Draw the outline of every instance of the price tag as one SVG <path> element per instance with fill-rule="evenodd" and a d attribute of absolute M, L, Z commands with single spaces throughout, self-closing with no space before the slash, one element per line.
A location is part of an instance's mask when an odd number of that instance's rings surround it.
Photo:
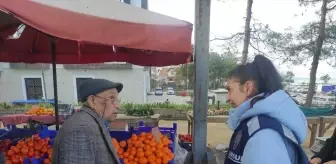
<path fill-rule="evenodd" d="M 152 127 L 152 134 L 156 141 L 156 142 L 160 142 L 160 138 L 161 134 L 158 127 L 154 127 L 153 129 Z"/>

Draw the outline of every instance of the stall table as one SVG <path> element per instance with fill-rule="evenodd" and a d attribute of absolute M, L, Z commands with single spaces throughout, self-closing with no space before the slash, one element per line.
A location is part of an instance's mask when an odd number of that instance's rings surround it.
<path fill-rule="evenodd" d="M 311 147 L 314 143 L 316 135 L 319 137 L 320 137 L 324 136 L 325 132 L 329 130 L 336 122 L 336 116 L 322 116 L 320 117 L 307 117 L 308 127 L 311 132 L 309 147 Z M 215 116 L 208 116 L 207 118 L 207 122 L 210 123 L 226 123 L 229 117 L 230 116 L 224 115 L 217 115 Z M 187 114 L 188 126 L 188 134 L 192 134 L 193 132 L 193 115 L 190 113 Z"/>
<path fill-rule="evenodd" d="M 0 121 L 2 122 L 4 126 L 9 125 L 16 125 L 26 123 L 37 122 L 41 124 L 53 124 L 56 122 L 55 117 L 56 116 L 50 116 L 46 115 L 40 116 L 35 116 L 24 114 L 12 114 L 8 115 L 5 115 L 0 117 Z M 59 116 L 59 121 L 60 123 L 64 122 L 64 116 L 60 115 Z"/>

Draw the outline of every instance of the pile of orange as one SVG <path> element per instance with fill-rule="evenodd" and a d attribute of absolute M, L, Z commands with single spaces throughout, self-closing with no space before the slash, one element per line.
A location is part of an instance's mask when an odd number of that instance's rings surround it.
<path fill-rule="evenodd" d="M 55 115 L 55 111 L 53 109 L 49 108 L 42 107 L 36 106 L 34 106 L 26 112 L 24 113 L 26 114 L 34 116 L 38 116 L 45 115 L 53 116 Z"/>
<path fill-rule="evenodd" d="M 124 160 L 124 164 L 168 164 L 168 162 L 174 159 L 174 155 L 171 151 L 168 146 L 172 141 L 166 136 L 160 134 L 160 141 L 156 141 L 152 134 L 153 133 L 147 133 L 143 132 L 139 135 L 133 134 L 131 138 L 126 141 L 122 141 L 118 142 L 112 137 L 112 141 L 117 152 L 120 158 Z"/>
<path fill-rule="evenodd" d="M 43 139 L 42 139 L 36 135 L 35 134 L 32 138 L 28 138 L 24 140 L 20 140 L 16 146 L 11 146 L 10 150 L 7 151 L 9 152 L 4 153 L 6 160 L 6 164 L 19 164 L 23 163 L 24 159 L 27 157 L 31 158 L 34 157 L 38 159 L 42 157 L 47 155 L 49 157 L 43 160 L 43 164 L 49 164 L 51 163 L 52 153 L 52 148 L 48 143 L 50 139 L 49 138 Z"/>

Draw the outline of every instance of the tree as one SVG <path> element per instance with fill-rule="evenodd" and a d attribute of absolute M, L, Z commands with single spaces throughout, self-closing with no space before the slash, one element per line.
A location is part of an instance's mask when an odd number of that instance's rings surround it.
<path fill-rule="evenodd" d="M 242 64 L 246 64 L 247 61 L 248 51 L 250 43 L 250 35 L 251 30 L 250 25 L 252 14 L 252 8 L 253 0 L 248 0 L 247 3 L 246 16 L 245 25 L 244 38 L 244 42 L 242 54 Z"/>
<path fill-rule="evenodd" d="M 286 32 L 282 33 L 275 32 L 270 30 L 266 30 L 261 32 L 260 39 L 264 45 L 265 45 L 269 52 L 280 54 L 284 56 L 278 55 L 285 62 L 291 62 L 295 64 L 299 64 L 308 59 L 312 59 L 311 67 L 310 72 L 310 78 L 309 87 L 306 99 L 305 106 L 311 106 L 312 102 L 313 95 L 315 91 L 316 81 L 316 74 L 319 62 L 319 60 L 330 59 L 330 57 L 335 57 L 336 47 L 336 25 L 331 16 L 327 21 L 327 13 L 330 11 L 335 9 L 336 5 L 336 0 L 299 0 L 300 4 L 304 6 L 321 4 L 320 14 L 320 18 L 319 22 L 312 22 L 302 26 L 302 27 L 299 31 L 293 32 L 293 30 L 289 28 Z"/>
<path fill-rule="evenodd" d="M 328 11 L 327 5 L 329 0 L 324 0 L 322 1 L 321 14 L 320 18 L 319 27 L 318 36 L 315 43 L 315 47 L 316 47 L 314 52 L 311 70 L 310 73 L 310 79 L 308 91 L 306 99 L 305 106 L 311 106 L 312 102 L 312 99 L 315 91 L 316 81 L 316 75 L 319 61 L 322 51 L 323 42 L 325 39 L 325 31 L 326 19 L 327 9 Z M 300 0 L 303 1 L 305 0 Z"/>
<path fill-rule="evenodd" d="M 327 84 L 328 82 L 331 78 L 328 74 L 326 74 L 322 76 L 321 75 L 320 80 L 321 80 L 325 83 L 323 84 Z"/>
<path fill-rule="evenodd" d="M 189 88 L 193 88 L 194 78 L 194 63 L 188 63 L 183 65 L 177 70 L 176 75 L 177 76 L 179 77 L 176 79 L 181 79 L 185 80 L 186 87 L 187 91 Z"/>
<path fill-rule="evenodd" d="M 210 52 L 209 59 L 209 83 L 211 88 L 216 89 L 221 87 L 225 78 L 227 78 L 229 71 L 233 69 L 236 66 L 237 60 L 234 54 L 229 51 L 228 51 L 221 54 L 214 52 Z M 185 84 L 188 84 L 188 87 L 185 88 L 191 88 L 193 87 L 194 79 L 194 65 L 195 64 L 191 63 L 190 64 L 186 64 L 180 67 L 177 71 L 177 76 L 179 76 L 178 79 L 183 79 L 185 80 Z"/>
<path fill-rule="evenodd" d="M 247 0 L 246 14 L 245 23 L 244 32 L 239 32 L 227 37 L 214 38 L 214 39 L 210 41 L 217 40 L 221 40 L 226 42 L 225 46 L 226 45 L 229 49 L 236 51 L 237 42 L 239 42 L 243 41 L 243 48 L 242 53 L 241 64 L 246 64 L 248 57 L 249 48 L 251 41 L 251 25 L 250 27 L 252 16 L 252 10 L 253 0 Z M 229 41 L 229 44 L 226 44 L 228 43 Z"/>
<path fill-rule="evenodd" d="M 288 84 L 293 83 L 294 83 L 294 76 L 295 76 L 293 72 L 289 71 L 288 70 L 284 76 L 284 82 Z"/>
<path fill-rule="evenodd" d="M 229 71 L 233 69 L 236 65 L 237 60 L 235 56 L 229 51 L 222 54 L 221 54 L 214 52 L 210 52 L 209 57 L 209 79 L 210 87 L 214 89 L 216 89 L 222 87 L 223 83 L 223 81 L 227 78 Z"/>

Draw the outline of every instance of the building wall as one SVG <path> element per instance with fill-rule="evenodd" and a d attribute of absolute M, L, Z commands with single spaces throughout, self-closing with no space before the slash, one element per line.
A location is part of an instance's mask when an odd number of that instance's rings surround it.
<path fill-rule="evenodd" d="M 148 78 L 149 74 L 149 71 L 144 71 L 143 67 L 137 66 L 133 66 L 133 69 L 91 69 L 86 70 L 76 69 L 64 69 L 62 65 L 57 65 L 57 75 L 58 95 L 59 101 L 66 103 L 76 103 L 77 101 L 76 85 L 75 78 L 78 77 L 86 77 L 101 78 L 108 79 L 112 81 L 121 82 L 124 84 L 124 88 L 120 95 L 121 101 L 127 101 L 137 103 L 141 103 L 146 102 L 146 90 L 149 86 Z M 0 77 L 0 102 L 6 102 L 16 100 L 25 100 L 25 92 L 24 77 L 42 77 L 41 69 L 10 69 L 6 62 L 1 64 L 2 70 Z M 47 97 L 48 99 L 52 99 L 54 97 L 53 86 L 53 82 L 52 69 L 45 69 L 45 85 Z"/>

